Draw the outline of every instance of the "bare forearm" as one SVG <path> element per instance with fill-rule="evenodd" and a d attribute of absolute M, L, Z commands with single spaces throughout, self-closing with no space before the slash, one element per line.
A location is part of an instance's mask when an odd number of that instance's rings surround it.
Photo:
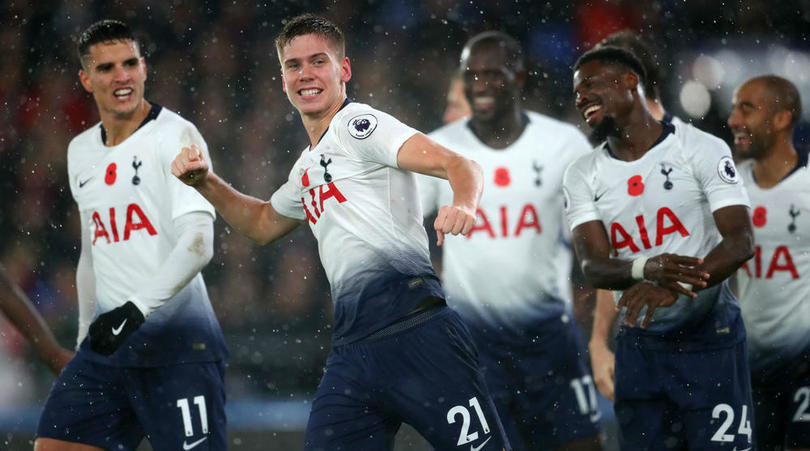
<path fill-rule="evenodd" d="M 232 227 L 238 232 L 258 243 L 265 244 L 271 241 L 268 231 L 271 225 L 266 223 L 270 220 L 268 209 L 272 208 L 268 202 L 241 193 L 229 185 L 215 174 L 210 172 L 203 183 L 195 187 L 215 208 L 218 214 Z"/>
<path fill-rule="evenodd" d="M 20 288 L 9 279 L 0 266 L 0 308 L 7 317 L 30 342 L 42 357 L 60 348 L 52 333 L 45 322 Z"/>
<path fill-rule="evenodd" d="M 612 292 L 605 290 L 597 290 L 595 311 L 593 324 L 592 328 L 591 343 L 597 343 L 602 345 L 606 344 L 615 324 L 618 314 L 616 311 Z"/>
<path fill-rule="evenodd" d="M 482 171 L 479 165 L 474 161 L 459 156 L 451 160 L 446 168 L 446 175 L 454 194 L 453 204 L 476 209 L 483 190 L 483 180 Z"/>
<path fill-rule="evenodd" d="M 715 247 L 706 257 L 703 264 L 700 268 L 711 275 L 707 282 L 707 286 L 712 286 L 722 282 L 735 273 L 738 268 L 753 256 L 753 242 L 744 236 L 724 238 L 722 242 Z"/>

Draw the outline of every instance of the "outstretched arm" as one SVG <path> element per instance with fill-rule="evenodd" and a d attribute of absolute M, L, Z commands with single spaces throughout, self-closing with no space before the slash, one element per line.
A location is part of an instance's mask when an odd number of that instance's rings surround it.
<path fill-rule="evenodd" d="M 240 233 L 260 244 L 265 244 L 275 241 L 293 230 L 300 225 L 301 221 L 281 215 L 274 209 L 269 201 L 263 201 L 254 197 L 243 194 L 233 188 L 215 174 L 209 171 L 209 165 L 201 151 L 195 144 L 190 147 L 184 147 L 172 163 L 172 173 L 186 184 L 195 188 L 214 206 L 216 210 L 230 226 Z"/>
<path fill-rule="evenodd" d="M 7 275 L 4 268 L 0 265 L 0 309 L 12 323 L 29 341 L 33 345 L 41 359 L 48 365 L 55 374 L 59 374 L 64 366 L 72 359 L 73 353 L 59 345 L 44 320 L 36 310 L 26 295 Z"/>
<path fill-rule="evenodd" d="M 442 206 L 439 210 L 434 226 L 438 236 L 437 244 L 441 245 L 444 240 L 444 234 L 465 235 L 471 230 L 475 223 L 478 204 L 483 188 L 483 180 L 481 168 L 476 162 L 463 157 L 440 145 L 422 133 L 417 133 L 404 142 L 397 155 L 397 163 L 400 168 L 424 174 L 447 179 L 454 193 L 453 202 L 451 206 Z"/>

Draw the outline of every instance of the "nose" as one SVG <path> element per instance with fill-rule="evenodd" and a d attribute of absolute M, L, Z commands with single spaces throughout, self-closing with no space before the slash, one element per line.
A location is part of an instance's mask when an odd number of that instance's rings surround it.
<path fill-rule="evenodd" d="M 737 108 L 733 109 L 731 114 L 727 120 L 727 125 L 732 129 L 733 129 L 740 126 L 741 124 L 741 120 L 740 115 L 737 110 Z"/>
<path fill-rule="evenodd" d="M 313 77 L 313 69 L 311 65 L 309 64 L 302 64 L 299 70 L 299 75 L 300 79 L 305 80 L 311 80 Z"/>
<path fill-rule="evenodd" d="M 131 77 L 129 72 L 122 66 L 117 66 L 113 69 L 114 71 L 114 80 L 117 82 L 128 82 Z"/>

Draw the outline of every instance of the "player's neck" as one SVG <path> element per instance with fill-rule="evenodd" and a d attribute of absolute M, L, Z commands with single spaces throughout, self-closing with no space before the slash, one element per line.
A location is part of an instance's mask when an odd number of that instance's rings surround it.
<path fill-rule="evenodd" d="M 780 138 L 771 150 L 763 157 L 754 161 L 753 167 L 756 184 L 761 188 L 770 188 L 778 184 L 788 174 L 794 169 L 798 161 L 798 155 L 790 139 Z"/>
<path fill-rule="evenodd" d="M 663 120 L 663 119 L 666 114 L 666 112 L 659 100 L 647 98 L 646 101 L 647 106 L 650 113 L 655 119 L 659 121 Z"/>
<path fill-rule="evenodd" d="M 100 112 L 100 114 L 106 137 L 105 146 L 114 146 L 123 142 L 138 129 L 151 110 L 152 105 L 143 98 L 138 106 L 132 113 L 127 116 L 120 116 L 110 113 L 106 113 Z"/>
<path fill-rule="evenodd" d="M 342 107 L 346 100 L 346 96 L 344 94 L 339 101 L 323 112 L 321 112 L 314 114 L 301 114 L 302 122 L 310 140 L 310 149 L 314 149 L 328 128 L 333 118 Z"/>
<path fill-rule="evenodd" d="M 494 119 L 489 121 L 476 120 L 474 115 L 470 122 L 470 127 L 474 134 L 485 144 L 489 147 L 496 149 L 503 149 L 514 143 L 522 134 L 527 122 L 524 118 L 521 108 L 517 104 L 510 114 L 501 115 Z"/>
<path fill-rule="evenodd" d="M 607 140 L 611 150 L 616 157 L 624 161 L 633 161 L 642 157 L 653 145 L 658 139 L 663 131 L 663 126 L 646 109 L 634 111 L 630 114 L 625 124 L 617 124 L 616 130 L 608 136 Z"/>

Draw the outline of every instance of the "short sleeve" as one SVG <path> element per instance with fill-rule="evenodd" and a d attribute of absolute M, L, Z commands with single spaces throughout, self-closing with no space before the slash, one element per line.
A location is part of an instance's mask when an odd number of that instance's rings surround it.
<path fill-rule="evenodd" d="M 301 198 L 300 193 L 292 177 L 296 167 L 295 165 L 287 181 L 272 194 L 270 202 L 273 208 L 280 214 L 287 217 L 299 220 L 306 220 Z"/>
<path fill-rule="evenodd" d="M 696 144 L 691 160 L 695 176 L 701 185 L 709 203 L 710 208 L 712 212 L 724 207 L 734 205 L 742 205 L 749 206 L 750 202 L 742 181 L 732 157 L 731 152 L 726 143 L 719 139 L 712 137 L 708 137 Z"/>
<path fill-rule="evenodd" d="M 566 215 L 570 230 L 574 229 L 579 225 L 589 221 L 602 220 L 593 200 L 594 194 L 588 183 L 588 179 L 583 171 L 581 167 L 585 161 L 581 159 L 576 161 L 568 167 L 564 174 L 563 182 L 564 204 Z"/>
<path fill-rule="evenodd" d="M 176 128 L 165 134 L 161 144 L 160 150 L 164 176 L 167 182 L 168 197 L 171 201 L 171 211 L 172 221 L 190 212 L 203 211 L 215 218 L 215 209 L 197 190 L 185 184 L 171 173 L 171 163 L 182 148 L 195 144 L 200 147 L 213 172 L 213 167 L 207 145 L 205 141 L 195 126 L 189 122 L 185 121 Z"/>
<path fill-rule="evenodd" d="M 365 161 L 369 161 L 392 167 L 397 167 L 397 154 L 403 143 L 418 131 L 402 123 L 391 115 L 372 109 L 358 110 L 355 114 L 347 115 L 348 119 L 336 124 L 337 128 L 336 132 L 339 140 L 344 147 L 354 158 Z"/>

